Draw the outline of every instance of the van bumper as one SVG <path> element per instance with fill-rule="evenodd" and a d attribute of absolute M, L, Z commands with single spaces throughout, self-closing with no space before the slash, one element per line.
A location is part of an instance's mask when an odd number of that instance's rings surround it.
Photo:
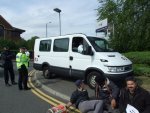
<path fill-rule="evenodd" d="M 121 74 L 104 74 L 105 76 L 112 80 L 124 80 L 126 77 L 131 76 L 133 75 L 133 71 L 130 72 Z"/>
<path fill-rule="evenodd" d="M 33 68 L 37 70 L 42 71 L 42 65 L 41 64 L 33 63 Z"/>

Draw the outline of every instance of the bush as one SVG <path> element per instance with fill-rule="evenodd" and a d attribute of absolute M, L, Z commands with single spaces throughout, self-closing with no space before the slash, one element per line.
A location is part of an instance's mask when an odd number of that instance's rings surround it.
<path fill-rule="evenodd" d="M 133 64 L 134 75 L 135 74 L 137 76 L 146 76 L 150 77 L 150 67 L 148 65 L 142 64 Z"/>
<path fill-rule="evenodd" d="M 145 51 L 147 52 L 132 52 L 124 53 L 124 55 L 130 59 L 133 63 L 134 64 L 146 64 L 150 66 L 150 51 Z"/>
<path fill-rule="evenodd" d="M 124 55 L 130 59 L 133 63 L 133 70 L 135 75 L 138 76 L 146 76 L 150 77 L 150 51 L 145 51 L 147 52 L 132 52 L 124 53 Z"/>

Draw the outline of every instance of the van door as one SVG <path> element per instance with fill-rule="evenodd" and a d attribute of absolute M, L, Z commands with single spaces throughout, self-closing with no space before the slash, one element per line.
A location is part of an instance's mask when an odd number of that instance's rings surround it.
<path fill-rule="evenodd" d="M 87 55 L 84 53 L 89 45 L 86 40 L 82 37 L 73 37 L 72 40 L 72 50 L 70 52 L 70 70 L 71 76 L 75 76 L 80 78 L 84 78 L 84 76 L 83 76 L 86 69 L 90 66 L 91 66 L 92 61 L 92 57 L 91 55 Z"/>
<path fill-rule="evenodd" d="M 51 60 L 52 58 L 51 63 L 51 68 L 53 72 L 59 75 L 63 75 L 68 76 L 69 74 L 69 38 L 67 38 L 63 37 L 65 38 L 60 38 L 54 39 L 53 46 L 53 50 Z"/>

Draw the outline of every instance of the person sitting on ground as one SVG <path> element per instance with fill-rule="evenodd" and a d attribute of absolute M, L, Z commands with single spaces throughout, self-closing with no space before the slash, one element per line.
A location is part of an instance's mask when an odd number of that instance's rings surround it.
<path fill-rule="evenodd" d="M 117 85 L 115 85 L 112 81 L 107 78 L 103 76 L 99 77 L 101 76 L 96 76 L 95 80 L 96 82 L 95 90 L 95 94 L 96 98 L 104 101 L 104 109 L 110 113 L 118 113 L 119 111 L 117 108 L 116 110 L 117 106 L 117 102 L 119 93 L 119 89 Z"/>
<path fill-rule="evenodd" d="M 150 93 L 144 89 L 140 87 L 137 83 L 135 78 L 132 76 L 127 78 L 126 79 L 126 87 L 121 90 L 121 92 L 119 102 L 119 109 L 121 113 L 126 113 L 127 105 L 130 105 L 137 109 L 139 112 L 140 113 L 150 113 Z"/>
<path fill-rule="evenodd" d="M 66 108 L 68 108 L 74 104 L 75 104 L 76 108 L 78 108 L 81 113 L 103 113 L 103 101 L 101 100 L 89 100 L 89 98 L 87 90 L 85 89 L 85 85 L 83 81 L 81 80 L 77 80 L 75 83 L 75 84 L 77 87 L 77 88 L 72 94 L 70 100 L 66 105 Z"/>

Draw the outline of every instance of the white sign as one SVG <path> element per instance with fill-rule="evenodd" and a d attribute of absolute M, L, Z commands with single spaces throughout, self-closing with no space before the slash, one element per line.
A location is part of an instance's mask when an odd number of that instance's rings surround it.
<path fill-rule="evenodd" d="M 108 26 L 108 19 L 107 18 L 98 22 L 98 28 L 103 28 Z"/>
<path fill-rule="evenodd" d="M 127 104 L 126 111 L 128 113 L 139 113 L 139 111 L 134 107 L 129 104 Z"/>

